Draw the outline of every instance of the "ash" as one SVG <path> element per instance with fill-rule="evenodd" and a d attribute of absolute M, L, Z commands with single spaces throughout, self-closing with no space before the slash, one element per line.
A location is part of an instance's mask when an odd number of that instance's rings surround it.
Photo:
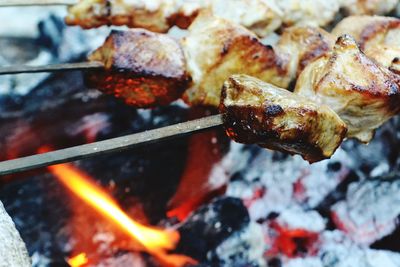
<path fill-rule="evenodd" d="M 245 146 L 229 142 L 220 129 L 216 135 L 198 135 L 119 154 L 78 162 L 77 166 L 98 180 L 134 219 L 153 224 L 178 226 L 182 239 L 176 251 L 191 256 L 199 261 L 199 266 L 269 267 L 396 267 L 400 266 L 399 226 L 400 204 L 400 175 L 399 171 L 400 121 L 397 117 L 379 129 L 373 141 L 367 146 L 348 139 L 331 159 L 310 165 L 299 157 L 265 150 L 255 146 Z M 79 71 L 61 74 L 10 75 L 0 77 L 0 160 L 35 154 L 40 146 L 52 144 L 56 149 L 118 136 L 183 121 L 191 117 L 191 111 L 180 103 L 153 110 L 135 110 L 112 98 L 85 88 Z M 66 260 L 80 249 L 92 249 L 91 266 L 159 266 L 152 258 L 136 251 L 134 245 L 120 237 L 114 228 L 71 198 L 62 186 L 45 169 L 0 179 L 0 197 L 27 245 L 34 266 L 67 266 Z M 8 22 L 0 24 L 0 64 L 44 64 L 84 60 L 86 54 L 101 43 L 109 32 L 108 28 L 84 31 L 74 27 L 66 28 L 61 19 L 65 13 L 65 8 L 46 9 L 26 9 L 26 20 L 20 20 L 20 9 L 0 9 L 0 16 Z M 201 186 L 182 190 L 182 173 L 193 174 L 186 169 L 191 149 L 190 145 L 198 136 L 202 137 L 213 161 L 207 170 L 196 171 L 203 175 L 194 183 Z M 201 202 L 192 207 L 192 213 L 180 224 L 173 218 L 166 218 L 171 198 L 182 199 L 202 193 Z M 201 162 L 194 150 L 190 159 Z M 186 203 L 175 203 L 175 208 Z M 77 236 L 87 238 L 80 241 Z"/>

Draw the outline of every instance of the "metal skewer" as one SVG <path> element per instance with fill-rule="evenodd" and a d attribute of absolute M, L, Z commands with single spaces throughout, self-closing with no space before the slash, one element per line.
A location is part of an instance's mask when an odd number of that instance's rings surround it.
<path fill-rule="evenodd" d="M 121 151 L 141 146 L 147 144 L 164 140 L 175 137 L 177 137 L 222 125 L 222 115 L 219 114 L 173 125 L 116 138 L 106 140 L 45 153 L 7 161 L 0 162 L 0 175 L 10 174 L 61 163 L 69 162 L 105 154 L 115 152 Z"/>
<path fill-rule="evenodd" d="M 100 62 L 82 62 L 80 63 L 72 63 L 58 64 L 38 66 L 34 66 L 20 65 L 14 66 L 0 67 L 0 75 L 27 73 L 51 72 L 69 71 L 76 70 L 101 69 L 105 66 Z"/>
<path fill-rule="evenodd" d="M 21 6 L 40 6 L 59 5 L 73 5 L 77 3 L 79 1 L 75 0 L 0 0 L 0 7 L 4 7 Z"/>

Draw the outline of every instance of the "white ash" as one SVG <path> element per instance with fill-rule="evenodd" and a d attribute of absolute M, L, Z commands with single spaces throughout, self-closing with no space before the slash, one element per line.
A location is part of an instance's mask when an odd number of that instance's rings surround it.
<path fill-rule="evenodd" d="M 355 244 L 343 232 L 335 230 L 337 231 L 327 231 L 322 234 L 320 238 L 320 250 L 318 255 L 302 258 L 297 258 L 293 259 L 289 258 L 284 258 L 283 261 L 284 262 L 283 267 L 354 267 L 358 266 L 363 267 L 396 267 L 400 266 L 400 254 L 388 251 L 375 250 Z"/>
<path fill-rule="evenodd" d="M 218 188 L 227 183 L 230 177 L 236 172 L 245 168 L 246 168 L 248 161 L 251 157 L 251 153 L 243 150 L 243 145 L 237 143 L 231 142 L 229 151 L 219 163 L 215 164 L 212 169 L 208 180 L 212 188 Z"/>
<path fill-rule="evenodd" d="M 283 265 L 283 267 L 324 267 L 320 259 L 316 257 L 312 257 L 308 258 L 299 258 L 290 260 Z"/>
<path fill-rule="evenodd" d="M 88 142 L 93 142 L 100 133 L 105 133 L 110 130 L 111 126 L 108 114 L 100 112 L 84 116 L 78 121 L 73 124 L 67 129 L 68 133 L 72 136 L 77 136 L 82 135 L 86 136 Z"/>
<path fill-rule="evenodd" d="M 321 249 L 319 255 L 324 267 L 352 267 L 350 266 L 373 267 L 378 266 L 391 267 L 400 266 L 400 254 L 387 251 L 376 250 L 356 244 L 347 237 L 343 232 L 337 231 L 327 231 L 321 236 L 322 240 Z"/>
<path fill-rule="evenodd" d="M 12 38 L 16 39 L 21 38 L 20 42 L 29 43 L 38 47 L 38 52 L 30 51 L 32 59 L 24 61 L 20 58 L 10 58 L 0 57 L 0 65 L 5 66 L 20 64 L 27 65 L 43 65 L 70 62 L 72 61 L 81 60 L 91 51 L 98 47 L 104 41 L 110 30 L 109 28 L 103 28 L 84 31 L 77 27 L 68 27 L 64 25 L 63 18 L 66 13 L 66 7 L 61 7 L 47 8 L 29 7 L 23 8 L 20 7 L 16 8 L 8 8 L 0 9 L 0 16 L 5 23 L 0 23 L 0 35 L 3 39 Z M 50 73 L 37 73 L 33 74 L 5 75 L 0 77 L 0 94 L 14 94 L 25 95 L 38 86 L 45 80 L 50 77 Z M 21 44 L 12 49 L 26 50 L 23 44 Z M 1 47 L 3 54 L 7 54 L 7 44 Z M 24 13 L 24 19 L 21 19 L 21 13 Z"/>
<path fill-rule="evenodd" d="M 10 75 L 0 76 L 0 94 L 19 94 L 24 95 L 30 92 L 34 88 L 36 87 L 47 78 L 50 76 L 46 73 L 37 73 L 33 75 L 31 74 L 26 74 Z M 47 64 L 51 62 L 52 56 L 49 52 L 45 51 L 41 51 L 36 58 L 23 64 L 30 65 L 38 65 Z M 3 65 L 13 65 L 7 62 Z"/>
<path fill-rule="evenodd" d="M 216 256 L 219 260 L 219 267 L 244 266 L 253 266 L 262 267 L 267 266 L 263 257 L 264 252 L 267 248 L 263 236 L 261 227 L 257 223 L 251 222 L 245 228 L 240 231 L 236 232 L 218 246 L 213 252 L 209 252 L 207 256 L 210 261 Z"/>
<path fill-rule="evenodd" d="M 318 212 L 312 210 L 310 211 L 306 211 L 299 209 L 291 209 L 283 211 L 277 218 L 276 222 L 281 226 L 289 230 L 302 229 L 306 230 L 310 232 L 322 232 L 325 228 L 325 221 Z"/>
<path fill-rule="evenodd" d="M 32 266 L 34 267 L 38 267 L 49 266 L 51 263 L 51 259 L 47 257 L 47 256 L 36 251 L 36 252 L 33 253 L 31 257 L 32 262 Z"/>
<path fill-rule="evenodd" d="M 322 161 L 311 165 L 298 156 L 288 157 L 281 159 L 275 159 L 276 152 L 260 149 L 257 156 L 242 170 L 243 180 L 231 182 L 228 186 L 227 195 L 247 199 L 253 194 L 254 189 L 261 185 L 266 187 L 266 192 L 263 197 L 252 202 L 249 208 L 250 215 L 253 220 L 264 218 L 272 212 L 281 212 L 291 207 L 314 208 L 346 177 L 352 165 L 352 162 L 345 151 L 339 149 L 331 160 Z M 300 195 L 295 190 L 296 184 L 301 184 L 304 190 Z M 329 168 L 329 164 L 339 163 L 339 169 L 332 171 Z"/>
<path fill-rule="evenodd" d="M 391 233 L 397 227 L 397 218 L 400 214 L 400 179 L 396 178 L 381 179 L 377 178 L 359 183 L 352 183 L 349 187 L 346 199 L 335 204 L 332 209 L 337 218 L 336 222 L 340 228 L 343 228 L 352 239 L 359 243 L 370 244 Z"/>
<path fill-rule="evenodd" d="M 0 15 L 2 23 L 0 25 L 0 36 L 19 37 L 26 37 L 37 38 L 39 34 L 38 23 L 49 16 L 49 14 L 55 14 L 61 17 L 65 17 L 67 13 L 66 7 L 59 6 L 55 6 L 51 7 L 50 6 L 46 7 L 2 7 L 0 10 Z"/>

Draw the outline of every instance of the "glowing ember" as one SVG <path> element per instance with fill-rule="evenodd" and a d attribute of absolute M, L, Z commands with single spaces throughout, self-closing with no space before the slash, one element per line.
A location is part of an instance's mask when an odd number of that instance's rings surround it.
<path fill-rule="evenodd" d="M 97 185 L 87 175 L 68 164 L 49 166 L 48 169 L 69 189 L 76 195 L 118 226 L 143 246 L 144 250 L 154 255 L 166 266 L 182 266 L 188 263 L 194 263 L 193 259 L 180 255 L 173 255 L 167 254 L 166 250 L 174 249 L 180 237 L 178 231 L 167 231 L 149 227 L 139 224 L 133 220 L 119 208 L 117 204 Z"/>
<path fill-rule="evenodd" d="M 86 255 L 85 253 L 81 253 L 71 258 L 67 261 L 70 266 L 73 267 L 81 267 L 88 263 L 88 258 L 87 260 Z"/>

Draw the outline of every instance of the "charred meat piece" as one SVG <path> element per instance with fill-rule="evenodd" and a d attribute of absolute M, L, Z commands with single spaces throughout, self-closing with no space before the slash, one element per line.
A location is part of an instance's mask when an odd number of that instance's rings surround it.
<path fill-rule="evenodd" d="M 125 25 L 129 27 L 140 27 L 157 32 L 167 32 L 171 27 L 175 25 L 182 28 L 187 28 L 202 10 L 210 10 L 214 15 L 231 20 L 244 26 L 252 30 L 258 34 L 264 36 L 277 29 L 281 24 L 280 11 L 272 0 L 237 0 L 233 1 L 219 0 L 192 0 L 188 1 L 176 0 L 81 0 L 79 3 L 69 9 L 69 13 L 66 18 L 66 23 L 70 25 L 79 25 L 84 28 L 92 28 L 104 25 Z"/>
<path fill-rule="evenodd" d="M 224 82 L 231 74 L 248 74 L 278 86 L 285 87 L 289 85 L 291 78 L 288 74 L 289 60 L 289 54 L 277 54 L 275 50 L 270 46 L 265 46 L 261 42 L 254 34 L 243 27 L 230 21 L 212 16 L 208 13 L 201 13 L 189 28 L 189 34 L 182 42 L 188 65 L 188 70 L 192 76 L 193 82 L 193 87 L 187 90 L 184 95 L 185 101 L 193 105 L 201 104 L 206 105 L 218 106 L 220 102 L 221 89 Z"/>
<path fill-rule="evenodd" d="M 82 0 L 69 9 L 69 13 L 66 18 L 66 23 L 70 25 L 79 25 L 84 28 L 92 28 L 104 25 L 125 25 L 129 27 L 140 27 L 157 32 L 166 32 L 173 26 L 187 28 L 201 11 L 208 10 L 214 15 L 242 25 L 260 36 L 265 36 L 283 26 L 284 27 L 296 25 L 301 26 L 325 26 L 332 22 L 341 8 L 345 9 L 349 14 L 358 15 L 366 14 L 370 15 L 377 14 L 385 14 L 394 9 L 399 0 L 277 0 Z"/>
<path fill-rule="evenodd" d="M 228 135 L 237 142 L 248 144 L 257 144 L 264 147 L 300 155 L 310 162 L 316 162 L 330 157 L 341 143 L 346 134 L 346 125 L 330 108 L 324 105 L 319 106 L 308 99 L 246 75 L 232 75 L 223 85 L 220 110 L 223 114 L 224 126 Z"/>
<path fill-rule="evenodd" d="M 202 6 L 200 1 L 194 1 L 193 5 L 188 6 L 187 10 L 180 10 L 179 4 L 180 0 L 153 0 L 149 1 L 145 0 L 82 0 L 75 5 L 69 8 L 69 12 L 65 20 L 68 25 L 78 25 L 85 29 L 98 27 L 104 25 L 125 25 L 129 27 L 141 27 L 156 32 L 166 32 L 171 27 L 169 19 L 175 19 L 180 23 L 189 25 L 191 21 L 196 14 L 197 10 Z"/>
<path fill-rule="evenodd" d="M 400 19 L 390 17 L 372 16 L 352 16 L 342 20 L 333 30 L 332 32 L 336 37 L 347 33 L 356 39 L 364 53 L 369 57 L 375 60 L 383 66 L 389 68 L 394 72 L 400 74 Z"/>
<path fill-rule="evenodd" d="M 332 108 L 348 126 L 348 137 L 353 137 L 358 139 L 363 142 L 368 142 L 372 139 L 375 129 L 400 111 L 400 83 L 399 76 L 379 65 L 360 51 L 354 39 L 347 35 L 343 35 L 338 39 L 333 50 L 325 56 L 308 65 L 300 75 L 295 88 L 295 93 L 299 94 L 311 99 L 320 104 L 325 104 Z"/>
<path fill-rule="evenodd" d="M 178 43 L 173 39 L 166 35 L 154 33 L 144 30 L 137 29 L 126 31 L 112 31 L 102 46 L 89 56 L 89 61 L 99 61 L 105 64 L 104 70 L 88 71 L 85 78 L 88 87 L 98 89 L 108 94 L 112 94 L 124 100 L 127 104 L 142 108 L 168 104 L 180 97 L 189 84 L 190 79 L 186 72 L 186 64 L 182 50 Z"/>

